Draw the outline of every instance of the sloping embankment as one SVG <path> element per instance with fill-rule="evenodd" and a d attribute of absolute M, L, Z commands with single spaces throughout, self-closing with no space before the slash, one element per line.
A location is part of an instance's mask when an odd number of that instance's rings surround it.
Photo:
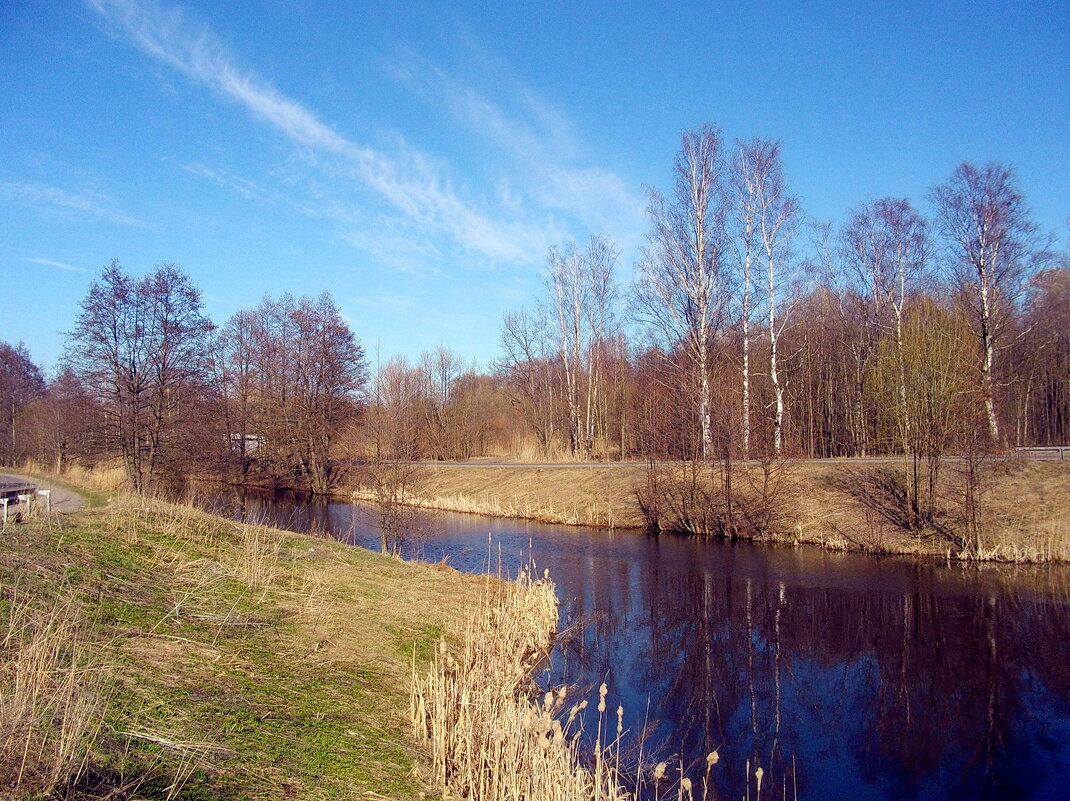
<path fill-rule="evenodd" d="M 422 788 L 412 769 L 421 759 L 406 718 L 412 662 L 425 663 L 444 634 L 455 638 L 478 579 L 446 569 L 410 564 L 308 536 L 227 521 L 187 508 L 121 497 L 102 507 L 10 524 L 0 539 L 0 781 L 4 797 L 268 798 L 422 797 Z"/>
<path fill-rule="evenodd" d="M 645 465 L 487 466 L 474 463 L 421 467 L 407 501 L 413 505 L 433 509 L 536 520 L 555 524 L 631 528 L 645 526 L 638 496 L 648 485 L 648 469 Z M 831 549 L 946 557 L 955 547 L 937 534 L 901 530 L 892 520 L 843 489 L 843 476 L 880 470 L 903 473 L 903 463 L 858 461 L 784 463 L 776 496 L 777 529 L 765 536 L 782 542 L 814 544 Z M 981 559 L 1023 561 L 1070 560 L 1070 462 L 993 461 L 986 465 L 978 491 L 983 531 Z M 950 461 L 943 467 L 937 500 L 954 516 L 963 504 L 959 465 Z M 759 492 L 762 479 L 760 466 L 737 467 L 734 480 L 741 491 Z M 352 477 L 350 490 L 361 500 L 375 500 L 368 477 L 357 474 Z M 715 483 L 715 467 L 698 482 Z"/>

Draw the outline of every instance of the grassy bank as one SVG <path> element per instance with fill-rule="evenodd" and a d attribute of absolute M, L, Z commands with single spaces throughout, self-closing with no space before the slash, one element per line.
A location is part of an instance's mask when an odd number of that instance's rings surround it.
<path fill-rule="evenodd" d="M 186 508 L 120 497 L 98 507 L 9 526 L 0 539 L 0 797 L 231 798 L 417 798 L 422 791 L 412 767 L 421 760 L 407 718 L 413 654 L 426 664 L 444 633 L 458 632 L 464 609 L 480 580 L 450 570 L 408 564 L 330 542 L 262 527 L 235 524 Z"/>
<path fill-rule="evenodd" d="M 558 524 L 641 528 L 646 523 L 638 496 L 648 485 L 648 470 L 642 465 L 536 467 L 475 465 L 425 466 L 410 486 L 409 503 L 427 508 L 529 519 Z M 859 461 L 852 464 L 814 462 L 784 463 L 777 478 L 776 525 L 767 526 L 758 536 L 783 542 L 816 544 L 830 549 L 943 557 L 956 556 L 954 543 L 932 532 L 907 530 L 851 492 L 846 479 L 864 477 L 884 470 L 902 477 L 906 471 L 902 464 Z M 990 560 L 1025 561 L 1070 560 L 1070 462 L 1002 462 L 994 460 L 985 465 L 977 493 L 982 531 L 980 553 L 970 557 Z M 943 470 L 937 496 L 951 518 L 962 503 L 958 464 L 948 461 Z M 734 488 L 744 494 L 760 492 L 764 477 L 760 466 L 736 467 Z M 375 496 L 360 474 L 355 474 L 350 489 L 358 499 L 371 499 Z M 713 468 L 697 478 L 698 486 L 713 487 L 719 479 Z"/>

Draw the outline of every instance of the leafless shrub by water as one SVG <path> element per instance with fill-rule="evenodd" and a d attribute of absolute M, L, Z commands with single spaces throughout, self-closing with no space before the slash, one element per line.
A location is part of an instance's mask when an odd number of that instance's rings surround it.
<path fill-rule="evenodd" d="M 897 530 L 925 539 L 945 542 L 949 555 L 961 559 L 1032 561 L 1041 558 L 1052 558 L 1056 549 L 1053 541 L 1040 544 L 1049 546 L 1035 551 L 1034 558 L 1026 558 L 1031 548 L 1015 547 L 1004 552 L 1000 537 L 990 530 L 986 498 L 997 475 L 1010 469 L 1005 462 L 991 460 L 986 453 L 970 453 L 951 462 L 926 504 L 920 506 L 911 492 L 907 475 L 902 471 L 890 467 L 844 468 L 829 478 L 830 485 L 859 503 L 879 520 Z M 879 550 L 881 537 L 872 518 L 869 535 L 875 537 L 872 547 Z M 1017 546 L 1025 546 L 1025 541 L 1020 538 L 1013 540 Z"/>
<path fill-rule="evenodd" d="M 724 462 L 704 463 L 694 460 L 679 467 L 650 463 L 646 483 L 636 490 L 636 496 L 649 530 L 731 538 L 763 539 L 787 533 L 795 516 L 795 485 L 791 478 L 791 466 L 785 459 L 769 458 L 752 465 L 741 465 Z"/>

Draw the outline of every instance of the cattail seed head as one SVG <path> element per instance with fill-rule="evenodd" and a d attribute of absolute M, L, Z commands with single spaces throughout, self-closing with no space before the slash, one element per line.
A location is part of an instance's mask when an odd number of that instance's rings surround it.
<path fill-rule="evenodd" d="M 690 793 L 692 789 L 692 781 L 686 776 L 681 779 L 681 788 L 685 793 Z"/>
<path fill-rule="evenodd" d="M 719 756 L 718 751 L 714 750 L 707 755 L 706 760 L 707 768 L 711 767 L 719 761 Z"/>
<path fill-rule="evenodd" d="M 763 768 L 759 766 L 755 771 L 755 775 L 757 783 L 758 790 L 760 791 L 764 772 Z"/>
<path fill-rule="evenodd" d="M 655 767 L 652 775 L 654 780 L 658 781 L 664 778 L 667 767 L 667 764 L 664 762 L 660 762 Z"/>
<path fill-rule="evenodd" d="M 606 684 L 602 683 L 599 689 L 599 693 L 600 697 L 604 698 L 608 692 L 608 688 Z"/>

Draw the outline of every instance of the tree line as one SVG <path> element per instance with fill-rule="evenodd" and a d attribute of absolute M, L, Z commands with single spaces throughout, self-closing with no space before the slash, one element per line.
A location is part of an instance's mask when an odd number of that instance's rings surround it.
<path fill-rule="evenodd" d="M 1070 254 L 1055 251 L 1033 221 L 1012 169 L 1005 165 L 963 163 L 929 193 L 927 214 L 902 197 L 860 202 L 840 225 L 807 221 L 785 173 L 780 142 L 760 139 L 728 142 L 715 125 L 683 132 L 667 190 L 648 190 L 648 232 L 630 282 L 621 281 L 620 247 L 600 234 L 550 247 L 539 302 L 503 317 L 499 359 L 485 370 L 444 345 L 412 362 L 398 356 L 372 364 L 330 295 L 270 298 L 217 326 L 204 315 L 200 292 L 177 266 L 165 263 L 139 279 L 112 261 L 92 284 L 67 338 L 66 353 L 48 382 L 23 347 L 0 344 L 0 462 L 31 458 L 54 466 L 119 460 L 135 488 L 198 473 L 328 492 L 352 462 L 508 456 L 537 459 L 752 459 L 903 454 L 911 457 L 917 498 L 945 454 L 1070 442 Z"/>

